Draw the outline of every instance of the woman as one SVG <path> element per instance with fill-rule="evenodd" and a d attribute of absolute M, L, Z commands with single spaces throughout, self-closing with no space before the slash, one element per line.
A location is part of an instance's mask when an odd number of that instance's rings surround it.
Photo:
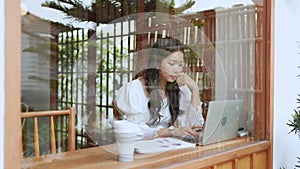
<path fill-rule="evenodd" d="M 136 75 L 135 79 L 121 87 L 117 94 L 116 101 L 119 111 L 125 114 L 128 120 L 133 122 L 135 124 L 137 133 L 142 138 L 152 137 L 177 136 L 191 136 L 198 137 L 199 134 L 195 131 L 195 128 L 201 128 L 204 122 L 201 110 L 201 104 L 199 96 L 199 90 L 197 85 L 188 75 L 183 72 L 184 60 L 183 45 L 177 40 L 170 37 L 159 38 L 148 53 L 149 55 L 147 68 Z"/>

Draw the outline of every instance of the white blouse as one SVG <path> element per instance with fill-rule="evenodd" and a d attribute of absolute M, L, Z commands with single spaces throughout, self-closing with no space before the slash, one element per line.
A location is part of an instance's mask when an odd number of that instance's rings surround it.
<path fill-rule="evenodd" d="M 116 101 L 118 109 L 125 114 L 128 120 L 135 124 L 135 129 L 137 133 L 140 138 L 154 137 L 157 136 L 157 131 L 161 128 L 167 128 L 171 120 L 171 116 L 170 112 L 167 98 L 164 99 L 161 111 L 158 113 L 161 115 L 161 119 L 157 125 L 150 126 L 145 123 L 150 122 L 150 113 L 147 105 L 149 100 L 146 96 L 144 92 L 143 86 L 140 80 L 135 79 L 122 86 L 117 93 Z M 180 96 L 179 109 L 183 112 L 178 115 L 176 123 L 178 125 L 175 127 L 181 127 L 197 125 L 203 126 L 204 122 L 204 118 L 203 120 L 201 105 L 196 108 L 191 105 L 191 92 L 187 86 L 181 86 L 179 94 Z"/>

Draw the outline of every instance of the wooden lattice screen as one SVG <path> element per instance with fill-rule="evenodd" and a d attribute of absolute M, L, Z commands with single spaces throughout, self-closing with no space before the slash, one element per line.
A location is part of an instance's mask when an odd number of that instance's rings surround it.
<path fill-rule="evenodd" d="M 59 33 L 57 36 L 57 56 L 52 58 L 52 66 L 57 69 L 52 71 L 52 85 L 56 90 L 52 96 L 51 105 L 60 108 L 65 108 L 72 105 L 77 109 L 77 148 L 81 148 L 91 146 L 108 144 L 114 142 L 111 123 L 113 119 L 112 106 L 112 100 L 114 99 L 116 90 L 125 83 L 131 80 L 134 74 L 134 60 L 132 54 L 142 47 L 141 36 L 150 46 L 157 36 L 164 36 L 171 35 L 176 37 L 189 46 L 199 45 L 206 49 L 197 57 L 190 57 L 187 61 L 187 70 L 190 70 L 190 75 L 198 82 L 202 101 L 206 102 L 215 98 L 215 62 L 216 55 L 215 50 L 208 49 L 208 47 L 215 48 L 216 44 L 221 45 L 234 45 L 230 47 L 236 48 L 235 52 L 222 55 L 229 61 L 234 61 L 242 63 L 252 62 L 257 55 L 248 50 L 255 47 L 242 48 L 243 44 L 248 45 L 253 43 L 243 43 L 247 40 L 254 41 L 253 45 L 258 45 L 257 40 L 261 36 L 255 28 L 259 18 L 259 10 L 255 6 L 249 7 L 244 7 L 234 8 L 217 12 L 213 10 L 190 15 L 181 15 L 179 16 L 191 24 L 177 23 L 170 28 L 166 25 L 151 25 L 147 28 L 143 28 L 149 33 L 141 35 L 137 33 L 137 24 L 134 19 L 105 25 L 105 28 L 93 30 L 77 29 Z M 234 88 L 243 88 L 249 78 L 242 76 L 254 70 L 248 65 L 244 66 L 248 66 L 248 70 L 231 81 L 241 85 L 230 84 Z M 250 34 L 241 33 L 240 36 L 232 38 L 230 34 L 225 34 L 232 31 L 238 31 L 249 32 L 254 31 L 254 37 L 249 37 Z M 187 51 L 186 55 L 193 56 L 193 51 Z M 152 17 L 150 23 L 155 23 Z M 234 96 L 238 93 L 230 93 Z M 204 106 L 204 114 L 206 110 Z M 228 59 L 229 56 L 233 58 Z"/>

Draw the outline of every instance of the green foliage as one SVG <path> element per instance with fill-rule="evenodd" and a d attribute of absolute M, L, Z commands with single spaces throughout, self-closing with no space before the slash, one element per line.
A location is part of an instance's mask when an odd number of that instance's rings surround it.
<path fill-rule="evenodd" d="M 67 18 L 73 19 L 77 21 L 91 21 L 97 23 L 108 23 L 121 17 L 128 15 L 133 14 L 137 12 L 140 1 L 134 1 L 112 0 L 103 1 L 97 0 L 92 0 L 90 5 L 85 4 L 81 1 L 77 0 L 60 0 L 56 1 L 52 0 L 48 0 L 41 4 L 42 6 L 58 10 L 66 14 Z M 144 6 L 145 12 L 158 12 L 174 14 L 179 14 L 190 8 L 195 4 L 195 0 L 189 0 L 177 7 L 174 0 L 170 1 L 160 0 L 144 0 Z M 103 7 L 110 10 L 115 12 L 107 15 L 111 17 L 103 17 Z"/>
<path fill-rule="evenodd" d="M 298 112 L 295 108 L 294 113 L 292 116 L 293 119 L 288 121 L 288 123 L 286 123 L 288 126 L 292 128 L 290 131 L 290 133 L 294 132 L 296 135 L 297 133 L 300 134 L 300 113 L 299 109 Z"/>
<path fill-rule="evenodd" d="M 297 157 L 298 161 L 297 160 L 298 164 L 299 165 L 295 165 L 296 168 L 300 168 L 300 157 Z"/>
<path fill-rule="evenodd" d="M 299 99 L 298 97 L 296 104 L 297 102 L 299 105 L 300 102 L 300 94 L 298 94 L 298 95 Z M 298 106 L 297 109 L 300 109 L 300 106 Z"/>

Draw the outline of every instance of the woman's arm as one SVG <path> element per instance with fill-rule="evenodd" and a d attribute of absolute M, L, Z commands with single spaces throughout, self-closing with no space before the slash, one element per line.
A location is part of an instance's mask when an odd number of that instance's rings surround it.
<path fill-rule="evenodd" d="M 196 108 L 200 105 L 200 101 L 199 90 L 197 85 L 195 81 L 190 77 L 186 74 L 185 73 L 181 73 L 177 76 L 177 80 L 176 80 L 179 86 L 187 85 L 190 90 L 192 95 L 191 96 L 191 105 Z"/>
<path fill-rule="evenodd" d="M 192 126 L 203 126 L 204 122 L 204 120 L 202 114 L 202 110 L 201 106 L 202 104 L 200 100 L 199 92 L 197 84 L 186 74 L 180 74 L 182 75 L 178 76 L 177 82 L 180 86 L 181 84 L 180 91 L 180 110 L 183 112 L 178 116 L 177 120 L 178 124 L 179 127 Z"/>
<path fill-rule="evenodd" d="M 132 122 L 134 127 L 134 129 L 141 139 L 144 138 L 153 137 L 157 136 L 157 132 L 160 128 L 155 128 L 149 127 L 146 123 L 149 121 L 150 117 L 150 113 L 149 115 L 147 104 L 148 100 L 145 95 L 143 90 L 144 90 L 142 85 L 140 81 L 138 79 L 130 82 L 121 87 L 118 91 L 115 99 L 118 110 L 125 114 L 128 121 Z"/>

